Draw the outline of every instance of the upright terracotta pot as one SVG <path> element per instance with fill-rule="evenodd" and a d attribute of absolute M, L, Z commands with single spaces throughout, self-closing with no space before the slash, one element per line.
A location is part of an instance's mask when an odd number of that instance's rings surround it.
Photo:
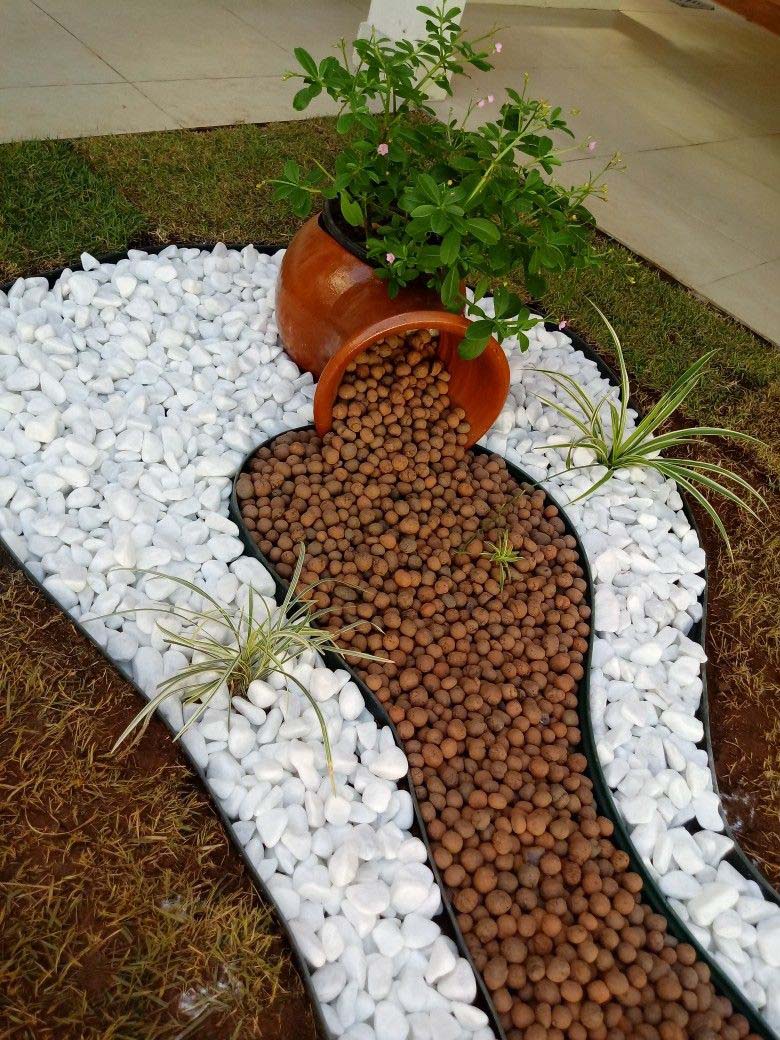
<path fill-rule="evenodd" d="M 439 354 L 450 372 L 450 394 L 453 401 L 464 409 L 471 425 L 470 443 L 476 442 L 492 425 L 504 404 L 509 389 L 509 367 L 501 346 L 492 338 L 479 358 L 464 362 L 456 350 L 468 327 L 467 318 L 444 310 L 437 293 L 422 286 L 410 286 L 401 290 L 393 300 L 388 297 L 386 283 L 375 275 L 360 247 L 349 241 L 328 211 L 321 216 L 310 219 L 295 235 L 282 262 L 276 298 L 278 331 L 287 352 L 299 367 L 319 377 L 314 402 L 315 425 L 321 435 L 331 427 L 333 402 L 347 364 L 373 343 L 392 334 L 426 328 L 439 331 Z"/>

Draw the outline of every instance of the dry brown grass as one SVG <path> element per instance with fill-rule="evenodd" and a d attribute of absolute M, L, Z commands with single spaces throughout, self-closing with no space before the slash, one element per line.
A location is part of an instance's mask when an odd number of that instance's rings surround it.
<path fill-rule="evenodd" d="M 715 546 L 709 546 L 711 600 L 708 647 L 712 665 L 709 671 L 713 742 L 725 808 L 745 852 L 752 857 L 775 885 L 780 884 L 780 523 L 780 495 L 770 493 L 768 514 L 764 523 L 741 521 L 733 545 L 733 561 Z"/>
<path fill-rule="evenodd" d="M 278 935 L 278 926 L 251 886 L 205 796 L 159 723 L 154 723 L 141 741 L 111 757 L 109 747 L 138 706 L 137 694 L 118 677 L 84 638 L 21 575 L 0 569 L 0 683 L 5 717 L 0 738 L 0 783 L 2 791 L 0 998 L 0 1036 L 41 1040 L 128 1040 L 196 1037 L 314 1037 L 308 1006 Z"/>

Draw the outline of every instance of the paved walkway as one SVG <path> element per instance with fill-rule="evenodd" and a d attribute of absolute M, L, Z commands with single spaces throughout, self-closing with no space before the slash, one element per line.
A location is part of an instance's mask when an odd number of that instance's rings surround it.
<path fill-rule="evenodd" d="M 612 177 L 609 202 L 593 204 L 601 227 L 770 339 L 780 344 L 780 38 L 724 10 L 684 10 L 667 0 L 623 0 L 621 11 L 467 4 L 463 25 L 473 30 L 500 23 L 503 48 L 494 73 L 478 82 L 481 92 L 519 84 L 529 71 L 532 92 L 581 111 L 572 124 L 599 142 L 596 158 L 618 148 L 625 157 L 626 172 Z M 279 80 L 297 43 L 322 54 L 331 40 L 354 33 L 369 4 L 357 0 L 131 0 L 0 0 L 0 140 L 76 136 L 290 118 L 293 86 Z M 578 178 L 592 158 L 573 156 L 571 176 Z M 455 106 L 465 103 L 471 83 L 457 86 Z"/>

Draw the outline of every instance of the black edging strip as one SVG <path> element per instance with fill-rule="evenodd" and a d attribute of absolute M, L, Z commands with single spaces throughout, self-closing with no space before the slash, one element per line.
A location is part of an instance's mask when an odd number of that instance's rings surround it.
<path fill-rule="evenodd" d="M 715 984 L 747 1020 L 752 1030 L 767 1040 L 780 1040 L 734 982 L 688 930 L 685 924 L 667 902 L 633 844 L 622 816 L 616 806 L 599 761 L 592 726 L 589 692 L 590 658 L 595 628 L 591 594 L 591 629 L 586 656 L 587 669 L 579 691 L 580 724 L 583 747 L 592 775 L 596 805 L 614 823 L 614 843 L 628 854 L 633 870 L 642 877 L 644 898 L 655 910 L 666 918 L 671 934 L 694 947 L 700 959 L 708 965 Z M 192 768 L 207 798 L 211 802 L 263 900 L 272 906 L 281 929 L 289 943 L 321 1036 L 327 1040 L 336 1040 L 326 1022 L 312 983 L 308 965 L 290 928 L 266 885 L 235 836 L 232 823 L 219 801 L 209 789 L 205 774 L 184 745 L 180 745 L 180 751 Z M 52 603 L 119 673 L 133 688 L 144 704 L 148 699 L 127 671 L 119 666 L 78 620 L 52 596 L 0 536 L 0 544 L 28 580 Z M 727 822 L 726 833 L 736 841 L 732 854 L 772 901 L 780 903 L 778 895 L 740 848 Z M 618 384 L 617 374 L 583 339 L 571 331 L 566 332 L 573 346 L 596 365 L 603 376 L 613 383 Z M 138 248 L 138 252 L 155 256 L 171 246 L 212 251 L 218 243 L 213 241 L 167 243 Z M 715 789 L 719 794 L 711 749 L 705 671 L 701 713 Z M 558 506 L 561 517 L 577 543 L 590 594 L 593 588 L 588 558 L 577 534 L 564 511 Z M 242 539 L 268 568 L 275 582 L 281 582 L 272 565 L 266 561 L 245 531 L 236 503 L 235 510 Z M 82 270 L 81 262 L 76 262 L 42 274 L 17 276 L 23 278 L 44 277 L 51 288 L 66 270 Z M 499 1040 L 506 1040 L 480 974 L 475 970 L 479 995 L 485 995 Z M 558 505 L 542 484 L 527 477 L 514 465 L 504 460 L 510 473 L 519 481 L 541 487 L 552 503 Z M 127 257 L 128 249 L 94 257 L 98 263 L 115 263 Z M 705 628 L 707 588 L 702 595 L 703 617 L 690 632 L 697 632 L 703 646 Z M 430 865 L 439 884 L 443 905 L 453 915 L 435 864 L 431 856 Z M 262 244 L 253 246 L 260 253 L 273 254 L 285 246 Z M 698 536 L 699 530 L 688 504 L 684 499 L 684 512 Z M 226 248 L 240 251 L 249 243 L 224 243 Z M 0 292 L 10 292 L 18 277 L 0 287 Z M 352 672 L 339 656 L 333 655 L 339 668 Z M 369 709 L 374 699 L 369 690 L 365 701 Z M 557 325 L 545 321 L 548 331 L 558 331 Z M 422 838 L 430 854 L 427 835 L 423 826 Z M 475 452 L 497 454 L 475 445 Z M 162 720 L 173 736 L 176 732 L 167 721 Z M 415 814 L 417 810 L 416 796 L 411 790 Z M 230 511 L 234 509 L 235 479 Z M 362 690 L 367 690 L 359 679 L 353 678 Z M 473 968 L 470 954 L 464 954 Z"/>
<path fill-rule="evenodd" d="M 179 742 L 179 751 L 195 774 L 202 790 L 214 809 L 256 889 L 264 902 L 272 907 L 281 932 L 289 944 L 298 973 L 311 1006 L 319 1037 L 323 1040 L 337 1040 L 327 1023 L 312 982 L 308 964 L 289 925 L 266 884 L 247 855 L 244 847 L 235 835 L 233 824 L 219 800 L 210 790 L 204 769 L 198 764 L 184 744 Z M 0 535 L 0 545 L 26 577 L 44 596 L 48 601 L 58 608 L 80 633 L 109 663 L 132 688 L 144 704 L 149 700 L 134 680 L 130 669 L 122 667 L 108 655 L 106 651 L 80 622 L 72 616 L 34 575 Z M 51 287 L 66 270 L 82 270 L 81 263 L 64 267 L 37 277 L 45 277 Z M 101 263 L 114 263 L 127 257 L 127 251 L 94 258 Z M 213 249 L 216 243 L 181 244 L 179 248 Z M 261 253 L 273 254 L 283 247 L 270 245 L 254 246 Z M 174 242 L 139 251 L 152 255 L 160 253 Z M 158 713 L 160 719 L 173 737 L 178 730 Z M 8 291 L 15 281 L 2 287 L 0 291 Z M 227 248 L 245 248 L 240 245 Z"/>
<path fill-rule="evenodd" d="M 540 488 L 558 511 L 567 533 L 574 538 L 587 584 L 587 602 L 591 609 L 588 645 L 583 664 L 585 675 L 578 688 L 578 710 L 581 735 L 581 748 L 588 761 L 588 774 L 593 782 L 594 798 L 597 810 L 614 824 L 613 842 L 629 856 L 631 868 L 643 879 L 643 900 L 668 921 L 669 932 L 679 940 L 693 946 L 701 960 L 709 966 L 715 986 L 730 999 L 734 1009 L 747 1019 L 753 1031 L 767 1040 L 777 1040 L 776 1035 L 721 967 L 691 934 L 682 920 L 671 907 L 634 846 L 623 818 L 615 803 L 598 758 L 590 710 L 590 682 L 592 647 L 595 636 L 594 586 L 588 557 L 577 531 L 566 513 L 541 482 L 533 479 L 507 460 L 503 459 L 509 473 L 518 484 Z M 430 863 L 442 894 L 442 901 L 455 933 L 454 937 L 462 953 L 469 961 L 478 981 L 479 991 L 487 1000 L 498 1036 L 506 1039 L 480 974 L 476 969 L 463 940 L 446 891 L 433 858 L 413 787 L 406 779 L 406 786 L 412 797 L 416 822 L 429 854 Z M 238 480 L 257 451 L 269 446 L 280 433 L 260 444 L 247 455 L 234 479 L 230 503 L 230 517 L 237 525 L 248 554 L 255 556 L 271 573 L 277 588 L 277 595 L 282 598 L 288 586 L 278 575 L 273 564 L 255 545 L 240 513 L 236 490 Z M 390 727 L 399 746 L 404 747 L 381 703 L 339 654 L 324 654 L 325 664 L 347 670 L 363 695 L 366 706 L 374 717 Z M 478 454 L 502 456 L 476 444 L 470 450 Z M 310 425 L 282 433 L 313 431 L 314 427 Z"/>
<path fill-rule="evenodd" d="M 695 948 L 699 957 L 709 966 L 715 983 L 748 1020 L 752 1029 L 764 1037 L 777 1040 L 780 1035 L 771 1028 L 762 1015 L 744 996 L 739 986 L 689 931 L 685 923 L 668 903 L 643 859 L 636 852 L 623 816 L 617 806 L 604 774 L 597 751 L 590 708 L 589 673 L 588 680 L 583 685 L 581 697 L 583 704 L 580 721 L 586 752 L 596 788 L 610 818 L 614 823 L 618 842 L 631 857 L 633 869 L 642 876 L 647 901 L 667 919 L 671 933 Z M 724 831 L 734 841 L 734 847 L 725 859 L 759 884 L 767 899 L 780 905 L 780 897 L 741 849 L 721 809 Z M 720 797 L 712 752 L 708 713 L 706 663 L 701 668 L 703 690 L 697 716 L 704 723 L 704 741 L 708 755 L 714 790 Z M 566 332 L 573 346 L 596 365 L 602 376 L 614 385 L 619 385 L 619 376 L 579 335 Z M 708 587 L 707 582 L 708 572 L 705 558 L 705 586 L 699 601 L 702 606 L 702 619 L 693 626 L 688 637 L 704 646 Z M 686 497 L 681 495 L 685 515 L 702 545 L 699 528 Z M 545 321 L 547 331 L 558 331 L 557 325 Z"/>
<path fill-rule="evenodd" d="M 413 809 L 413 822 L 409 832 L 423 842 L 427 853 L 428 863 L 440 892 L 443 909 L 434 919 L 443 933 L 455 942 L 460 955 L 469 963 L 477 983 L 477 997 L 473 1003 L 487 1015 L 491 1026 L 499 1040 L 506 1040 L 506 1035 L 481 974 L 477 969 L 463 937 L 433 854 L 414 788 L 409 779 L 408 773 L 396 784 L 410 795 Z M 277 437 L 290 433 L 314 432 L 314 425 L 284 431 L 260 443 L 246 455 L 234 478 L 229 505 L 229 517 L 237 526 L 247 554 L 259 560 L 271 575 L 275 585 L 277 601 L 283 601 L 290 584 L 280 577 L 274 565 L 257 547 L 243 521 L 237 499 L 237 482 L 251 460 L 261 448 L 270 446 Z M 397 733 L 396 727 L 380 702 L 341 654 L 330 651 L 318 651 L 328 668 L 345 670 L 361 692 L 366 709 L 380 726 L 390 728 L 397 746 L 402 750 L 404 745 Z M 566 517 L 562 514 L 568 533 L 574 533 Z M 484 454 L 493 454 L 476 446 L 474 451 Z M 532 482 L 517 470 L 521 481 Z M 590 577 L 588 573 L 588 586 L 590 590 Z"/>
<path fill-rule="evenodd" d="M 726 818 L 721 793 L 719 788 L 712 747 L 707 686 L 707 666 L 706 661 L 699 670 L 703 685 L 702 696 L 695 715 L 703 724 L 704 736 L 699 745 L 706 750 L 714 789 L 719 798 L 721 807 L 720 813 L 724 826 L 724 833 L 733 841 L 733 848 L 724 858 L 736 869 L 757 883 L 768 901 L 780 906 L 780 896 L 749 856 L 741 849 L 737 836 Z M 687 638 L 698 643 L 706 651 L 706 632 L 709 586 L 709 565 L 705 553 L 704 588 L 698 600 L 702 608 L 702 618 L 692 626 Z M 619 375 L 580 336 L 566 332 L 575 348 L 596 364 L 602 376 L 615 385 L 619 385 Z M 700 529 L 686 496 L 677 489 L 683 501 L 683 511 L 690 525 L 695 532 L 700 545 L 704 545 Z M 557 326 L 546 322 L 547 331 L 558 331 Z M 631 404 L 642 418 L 643 414 Z M 689 823 L 689 830 L 696 829 Z"/>

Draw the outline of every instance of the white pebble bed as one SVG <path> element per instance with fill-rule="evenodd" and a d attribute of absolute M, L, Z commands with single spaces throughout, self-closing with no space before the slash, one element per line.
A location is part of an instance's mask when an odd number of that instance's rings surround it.
<path fill-rule="evenodd" d="M 137 573 L 148 568 L 194 582 L 227 606 L 243 604 L 250 584 L 271 612 L 276 609 L 272 576 L 256 559 L 244 556 L 236 525 L 227 517 L 233 475 L 248 450 L 271 435 L 312 422 L 313 382 L 280 352 L 274 320 L 274 289 L 282 253 L 270 258 L 249 247 L 238 253 L 218 246 L 212 254 L 170 247 L 157 257 L 134 251 L 116 265 L 102 265 L 85 255 L 85 272 L 65 274 L 50 292 L 44 279 L 19 280 L 0 306 L 0 535 L 61 605 L 80 621 L 117 664 L 151 697 L 160 679 L 178 672 L 189 659 L 169 646 L 157 627 L 173 619 L 145 610 L 101 620 L 87 619 L 171 602 L 190 608 L 209 606 L 174 582 Z M 412 835 L 413 800 L 398 783 L 409 767 L 388 726 L 380 730 L 347 672 L 330 670 L 311 652 L 285 669 L 314 695 L 327 723 L 333 758 L 335 793 L 328 776 L 319 721 L 299 687 L 277 672 L 250 685 L 246 699 L 220 694 L 182 740 L 232 822 L 233 832 L 288 923 L 306 960 L 327 1026 L 342 1040 L 495 1040 L 486 1015 L 472 1003 L 478 991 L 473 971 L 435 921 L 443 906 L 423 841 Z M 171 697 L 162 712 L 176 730 L 193 712 Z"/>
<path fill-rule="evenodd" d="M 135 251 L 114 266 L 83 257 L 84 272 L 65 273 L 51 291 L 43 278 L 19 279 L 0 305 L 0 535 L 64 608 L 78 619 L 170 601 L 193 603 L 180 586 L 131 571 L 151 567 L 193 581 L 228 605 L 242 603 L 249 584 L 270 598 L 273 583 L 259 561 L 243 557 L 237 527 L 226 517 L 232 476 L 245 453 L 264 438 L 311 422 L 314 385 L 280 350 L 274 319 L 274 288 L 281 257 L 217 247 L 211 253 L 171 247 L 154 257 Z M 343 1040 L 486 1040 L 494 1034 L 476 1006 L 474 974 L 433 920 L 442 905 L 421 841 L 411 835 L 412 799 L 397 783 L 407 770 L 389 730 L 378 730 L 346 672 L 329 670 L 310 654 L 293 667 L 321 703 L 334 748 L 337 794 L 330 789 L 316 715 L 296 687 L 287 691 L 281 675 L 253 684 L 246 699 L 222 697 L 186 735 L 185 744 L 232 820 L 234 833 L 288 920 L 308 962 L 327 1024 Z M 729 850 L 695 712 L 701 697 L 702 648 L 685 635 L 699 617 L 704 557 L 673 486 L 645 472 L 620 473 L 589 500 L 566 507 L 589 554 L 597 590 L 591 695 L 599 755 L 635 844 L 677 912 L 770 1023 L 780 1026 L 780 909 L 722 859 Z M 524 355 L 507 344 L 512 372 L 511 397 L 485 443 L 540 480 L 561 472 L 565 452 L 548 447 L 568 432 L 535 395 L 560 393 L 534 366 L 564 370 L 600 396 L 609 386 L 563 333 L 549 333 L 539 324 Z M 159 680 L 181 669 L 187 658 L 167 645 L 151 612 L 91 622 L 87 627 L 113 660 L 151 696 Z M 549 488 L 564 504 L 596 479 L 597 470 L 550 478 Z M 169 700 L 166 715 L 174 727 L 184 721 L 180 704 Z"/>

